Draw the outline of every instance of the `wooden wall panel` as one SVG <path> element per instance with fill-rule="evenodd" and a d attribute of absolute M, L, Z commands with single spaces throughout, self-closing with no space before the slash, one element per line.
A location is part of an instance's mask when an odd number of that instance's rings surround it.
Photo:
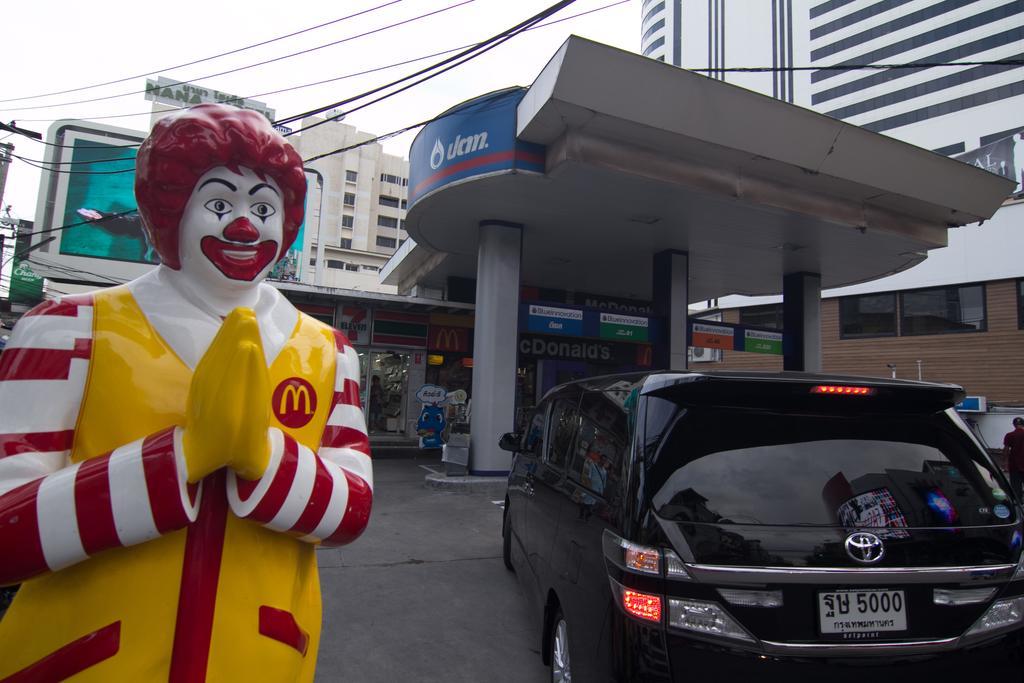
<path fill-rule="evenodd" d="M 964 386 L 968 393 L 986 396 L 990 402 L 1024 404 L 1024 331 L 1018 328 L 1016 280 L 986 282 L 988 330 L 984 332 L 860 339 L 839 339 L 838 298 L 822 300 L 822 336 L 823 370 L 829 373 L 882 377 L 891 376 L 886 364 L 895 364 L 898 379 L 918 379 L 917 361 L 921 360 L 921 378 L 927 381 L 951 382 Z M 694 369 L 729 369 L 782 370 L 782 357 L 736 352 L 724 352 L 722 362 L 694 364 Z M 739 312 L 735 309 L 725 311 L 725 322 L 739 323 Z"/>

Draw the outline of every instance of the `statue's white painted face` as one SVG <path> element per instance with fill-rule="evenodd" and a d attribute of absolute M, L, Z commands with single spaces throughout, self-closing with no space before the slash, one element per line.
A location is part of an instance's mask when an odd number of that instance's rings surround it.
<path fill-rule="evenodd" d="M 267 276 L 278 259 L 282 243 L 284 212 L 282 193 L 276 182 L 270 177 L 261 178 L 249 168 L 239 167 L 239 174 L 226 167 L 215 167 L 200 177 L 182 215 L 179 238 L 181 273 L 207 287 L 220 288 L 258 283 Z"/>

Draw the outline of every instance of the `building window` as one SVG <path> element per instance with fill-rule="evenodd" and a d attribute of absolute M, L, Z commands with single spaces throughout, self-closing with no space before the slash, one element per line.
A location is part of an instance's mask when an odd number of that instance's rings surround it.
<path fill-rule="evenodd" d="M 962 285 L 905 292 L 900 294 L 901 324 L 901 335 L 916 335 L 984 331 L 987 323 L 985 312 L 985 293 L 983 285 Z"/>
<path fill-rule="evenodd" d="M 665 36 L 660 37 L 645 49 L 643 51 L 644 56 L 649 56 L 653 52 L 665 44 Z"/>
<path fill-rule="evenodd" d="M 641 42 L 645 41 L 649 38 L 655 33 L 665 27 L 665 19 L 660 19 L 649 27 L 644 33 L 641 39 Z"/>
<path fill-rule="evenodd" d="M 407 179 L 400 176 L 390 174 L 382 173 L 380 177 L 381 182 L 383 182 L 400 185 L 404 186 L 407 185 Z"/>
<path fill-rule="evenodd" d="M 358 271 L 359 269 L 359 264 L 347 263 L 345 265 L 345 270 L 348 271 Z"/>
<path fill-rule="evenodd" d="M 1018 280 L 1017 285 L 1017 295 L 1018 317 L 1018 325 L 1019 329 L 1024 329 L 1024 280 Z"/>
<path fill-rule="evenodd" d="M 346 170 L 346 181 L 354 183 L 357 182 L 358 174 L 356 171 Z"/>
<path fill-rule="evenodd" d="M 399 223 L 398 219 L 393 217 L 383 216 L 378 216 L 377 222 L 378 226 L 390 228 L 397 228 Z"/>
<path fill-rule="evenodd" d="M 354 217 L 350 215 L 342 215 L 342 227 L 348 228 L 352 228 L 354 224 Z"/>
<path fill-rule="evenodd" d="M 392 238 L 378 236 L 376 239 L 376 245 L 380 247 L 392 248 L 396 248 L 396 239 Z"/>
<path fill-rule="evenodd" d="M 354 193 L 344 193 L 343 202 L 345 206 L 355 206 L 356 197 Z"/>
<path fill-rule="evenodd" d="M 782 304 L 771 304 L 767 305 L 739 309 L 739 321 L 741 325 L 771 329 L 783 329 L 783 308 Z"/>
<path fill-rule="evenodd" d="M 391 196 L 385 195 L 379 195 L 379 204 L 383 206 L 394 208 L 399 208 L 400 204 L 399 198 Z"/>
<path fill-rule="evenodd" d="M 896 296 L 892 293 L 844 297 L 839 300 L 840 330 L 841 338 L 848 338 L 882 336 L 895 336 L 897 332 L 896 309 Z"/>
<path fill-rule="evenodd" d="M 349 238 L 340 238 L 340 247 L 344 249 L 352 249 L 352 240 Z"/>
<path fill-rule="evenodd" d="M 380 268 L 376 266 L 370 265 L 363 265 L 361 266 L 362 270 L 374 272 L 379 272 Z"/>
<path fill-rule="evenodd" d="M 407 201 L 406 199 L 402 199 L 400 204 L 400 208 L 403 210 L 407 210 Z"/>
<path fill-rule="evenodd" d="M 309 263 L 310 266 L 315 266 L 316 264 L 316 258 L 310 258 Z"/>
<path fill-rule="evenodd" d="M 337 269 L 343 269 L 345 266 L 344 261 L 328 259 L 326 262 L 328 268 Z"/>
<path fill-rule="evenodd" d="M 402 220 L 400 220 L 399 226 L 401 230 L 405 230 L 406 228 L 406 222 L 403 218 Z"/>

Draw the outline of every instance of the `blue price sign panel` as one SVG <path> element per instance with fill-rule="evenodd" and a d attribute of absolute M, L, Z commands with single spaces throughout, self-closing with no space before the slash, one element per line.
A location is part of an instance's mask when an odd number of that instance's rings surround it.
<path fill-rule="evenodd" d="M 529 305 L 529 311 L 527 328 L 529 332 L 578 336 L 582 335 L 583 329 L 583 311 L 579 310 L 536 305 Z"/>

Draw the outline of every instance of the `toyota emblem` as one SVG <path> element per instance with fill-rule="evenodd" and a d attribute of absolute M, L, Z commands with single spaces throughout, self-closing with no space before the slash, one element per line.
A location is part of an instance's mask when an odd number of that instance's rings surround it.
<path fill-rule="evenodd" d="M 884 549 L 882 541 L 876 535 L 865 532 L 857 532 L 851 534 L 846 538 L 845 547 L 848 554 L 854 561 L 864 564 L 873 564 L 881 560 L 884 554 Z"/>

